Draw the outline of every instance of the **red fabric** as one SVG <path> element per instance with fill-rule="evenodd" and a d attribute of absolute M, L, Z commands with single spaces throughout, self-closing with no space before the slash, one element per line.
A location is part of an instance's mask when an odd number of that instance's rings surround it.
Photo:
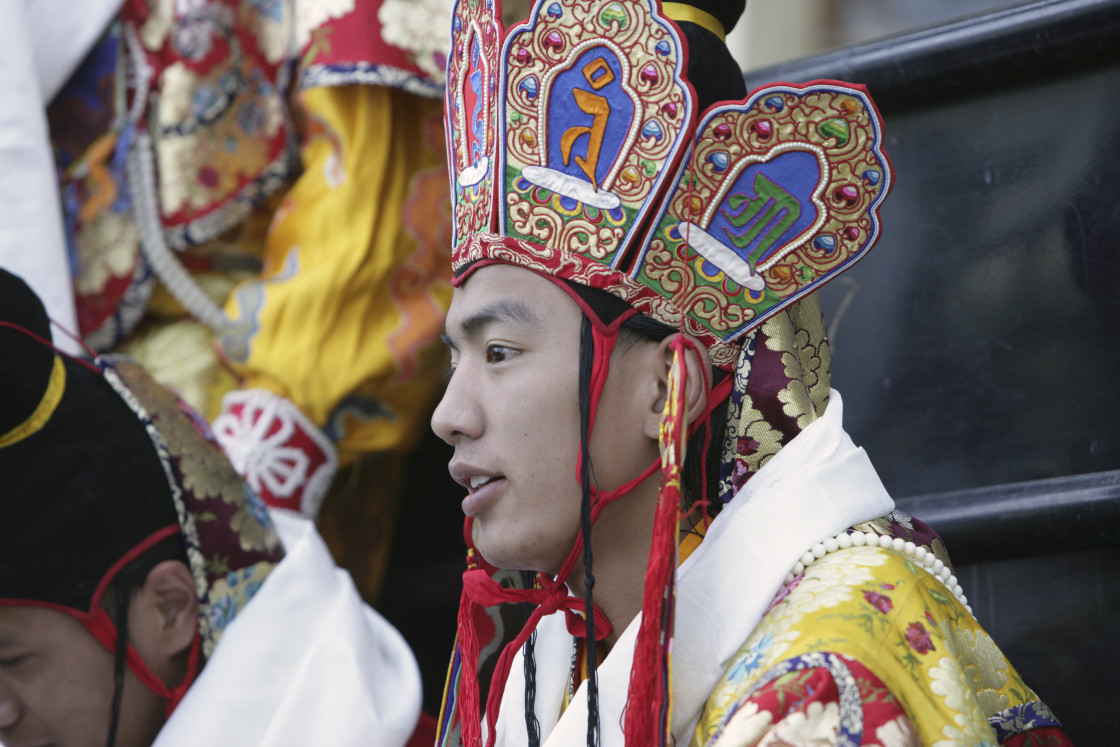
<path fill-rule="evenodd" d="M 262 500 L 268 505 L 310 515 L 305 506 L 308 485 L 312 479 L 329 460 L 329 456 L 306 430 L 303 424 L 293 417 L 274 417 L 261 434 L 259 427 L 260 418 L 271 415 L 271 411 L 257 408 L 251 413 L 246 412 L 246 403 L 238 402 L 223 411 L 245 425 L 242 430 L 252 438 L 259 438 L 260 448 L 277 453 L 285 449 L 295 449 L 305 455 L 308 461 L 300 476 L 290 477 L 290 481 L 299 480 L 290 496 L 278 495 L 271 490 L 267 482 L 263 480 L 253 486 Z M 273 442 L 275 436 L 286 426 L 291 426 L 290 435 L 282 442 Z"/>
<path fill-rule="evenodd" d="M 437 723 L 435 717 L 426 712 L 422 712 L 418 723 L 412 735 L 406 745 L 406 747 L 431 747 L 435 742 L 437 734 Z"/>
<path fill-rule="evenodd" d="M 1005 747 L 1072 747 L 1073 743 L 1061 729 L 1054 727 L 1045 727 L 1022 734 L 1017 735 L 1001 743 Z"/>
<path fill-rule="evenodd" d="M 783 744 L 783 732 L 795 721 L 802 723 L 820 721 L 825 708 L 839 709 L 839 685 L 826 668 L 806 668 L 788 673 L 771 681 L 737 706 L 737 711 L 749 708 L 769 712 L 772 723 L 759 741 L 750 744 L 769 743 Z M 862 745 L 884 747 L 898 743 L 899 739 L 908 736 L 906 730 L 913 732 L 913 726 L 903 706 L 884 683 L 873 672 L 858 661 L 841 656 L 854 679 L 862 709 Z M 1059 727 L 1042 727 L 1013 737 L 1001 743 L 1005 747 L 1072 747 L 1072 743 Z M 917 736 L 915 732 L 912 737 L 917 744 Z"/>
<path fill-rule="evenodd" d="M 772 724 L 767 733 L 780 740 L 783 722 L 791 719 L 811 721 L 818 718 L 827 707 L 839 708 L 839 689 L 830 672 L 824 668 L 807 668 L 791 672 L 768 683 L 740 705 L 740 710 L 750 704 L 772 715 Z M 877 734 L 878 729 L 899 720 L 902 728 L 913 728 L 903 707 L 883 682 L 872 672 L 857 661 L 842 656 L 854 679 L 861 698 L 863 717 L 862 745 L 883 745 Z"/>

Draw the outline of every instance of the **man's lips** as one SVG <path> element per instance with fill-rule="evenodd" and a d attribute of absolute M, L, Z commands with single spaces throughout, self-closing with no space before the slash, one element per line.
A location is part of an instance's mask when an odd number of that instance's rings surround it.
<path fill-rule="evenodd" d="M 471 490 L 461 503 L 464 514 L 473 518 L 479 515 L 489 503 L 495 499 L 508 483 L 505 477 L 496 477 L 475 489 Z"/>
<path fill-rule="evenodd" d="M 453 462 L 449 466 L 449 472 L 455 481 L 472 493 L 485 487 L 492 482 L 498 480 L 503 480 L 505 476 L 495 471 L 463 463 Z"/>
<path fill-rule="evenodd" d="M 463 499 L 462 508 L 467 516 L 473 517 L 483 510 L 486 505 L 495 498 L 504 487 L 507 481 L 505 475 L 492 470 L 454 461 L 449 466 L 449 470 L 454 480 L 468 490 L 468 495 Z"/>

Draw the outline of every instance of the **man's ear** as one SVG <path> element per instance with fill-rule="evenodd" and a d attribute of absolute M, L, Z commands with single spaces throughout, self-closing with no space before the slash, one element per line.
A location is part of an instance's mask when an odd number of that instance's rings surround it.
<path fill-rule="evenodd" d="M 668 375 L 674 359 L 673 341 L 682 336 L 693 344 L 686 344 L 683 351 L 686 370 L 685 388 L 686 408 L 686 418 L 689 425 L 702 416 L 706 408 L 711 379 L 711 367 L 710 358 L 704 345 L 691 336 L 683 333 L 678 333 L 668 336 L 657 345 L 656 362 L 658 368 L 658 397 L 645 420 L 644 431 L 646 436 L 655 439 L 659 438 L 660 421 L 667 394 L 667 385 Z"/>
<path fill-rule="evenodd" d="M 199 607 L 192 573 L 182 561 L 168 560 L 157 564 L 149 573 L 144 583 L 133 595 L 129 610 L 129 641 L 155 674 L 172 686 L 176 685 L 181 677 L 178 659 L 191 648 L 198 626 Z"/>

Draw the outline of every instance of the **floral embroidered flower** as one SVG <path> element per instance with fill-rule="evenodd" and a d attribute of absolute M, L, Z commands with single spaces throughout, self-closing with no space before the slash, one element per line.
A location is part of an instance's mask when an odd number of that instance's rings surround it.
<path fill-rule="evenodd" d="M 224 630 L 234 618 L 237 612 L 233 598 L 229 596 L 221 598 L 211 606 L 210 618 L 212 627 L 216 630 Z"/>
<path fill-rule="evenodd" d="M 294 43 L 301 51 L 311 40 L 312 32 L 333 19 L 339 18 L 353 11 L 355 7 L 355 0 L 323 0 L 319 2 L 295 4 L 294 37 Z"/>
<path fill-rule="evenodd" d="M 758 671 L 764 654 L 773 641 L 773 636 L 766 634 L 752 646 L 746 655 L 735 661 L 728 671 L 727 677 L 731 682 L 744 681 Z"/>
<path fill-rule="evenodd" d="M 259 562 L 254 565 L 231 572 L 215 581 L 210 590 L 210 620 L 216 635 L 225 629 L 262 587 L 264 581 L 273 568 L 273 564 L 266 562 Z"/>
<path fill-rule="evenodd" d="M 720 732 L 718 739 L 719 743 L 742 745 L 756 744 L 766 733 L 772 725 L 773 717 L 770 711 L 764 709 L 760 711 L 757 703 L 749 700 L 733 713 Z"/>
<path fill-rule="evenodd" d="M 112 280 L 130 277 L 139 259 L 139 235 L 135 224 L 127 214 L 107 211 L 100 212 L 89 222 L 80 227 L 75 237 L 78 270 L 74 282 L 77 293 L 88 296 L 101 293 Z"/>
<path fill-rule="evenodd" d="M 278 540 L 277 534 L 263 502 L 252 490 L 249 486 L 244 485 L 245 503 L 233 516 L 230 520 L 230 527 L 238 534 L 241 546 L 245 551 L 263 550 L 274 546 Z"/>
<path fill-rule="evenodd" d="M 889 597 L 878 592 L 864 590 L 863 595 L 866 600 L 870 604 L 881 613 L 885 615 L 889 613 L 893 608 L 893 603 Z"/>
<path fill-rule="evenodd" d="M 835 701 L 824 703 L 812 700 L 804 710 L 795 710 L 782 719 L 759 743 L 759 747 L 779 747 L 787 745 L 835 745 L 840 724 L 840 707 Z"/>
<path fill-rule="evenodd" d="M 932 650 L 936 650 L 929 632 L 921 622 L 911 622 L 909 625 L 905 634 L 906 640 L 913 649 L 920 654 L 925 654 Z"/>
<path fill-rule="evenodd" d="M 445 53 L 451 44 L 449 35 L 451 4 L 443 0 L 384 0 L 378 10 L 378 17 L 382 25 L 382 37 L 384 41 L 405 51 L 408 55 L 424 73 L 436 80 L 442 81 L 445 71 L 438 60 L 446 60 Z"/>
<path fill-rule="evenodd" d="M 959 660 L 951 656 L 943 656 L 934 667 L 929 670 L 931 691 L 942 698 L 945 705 L 953 715 L 953 724 L 945 723 L 941 729 L 942 739 L 934 742 L 933 747 L 954 747 L 965 744 L 983 747 L 994 747 L 997 743 L 995 734 L 988 720 L 988 716 L 976 695 L 975 689 L 979 684 L 974 667 L 962 668 Z"/>
<path fill-rule="evenodd" d="M 877 728 L 875 734 L 876 739 L 884 747 L 918 747 L 920 742 L 909 718 L 903 714 Z"/>

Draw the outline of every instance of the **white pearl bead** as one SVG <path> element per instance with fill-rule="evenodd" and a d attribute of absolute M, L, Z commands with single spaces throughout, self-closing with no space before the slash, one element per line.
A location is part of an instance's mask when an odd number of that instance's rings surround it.
<path fill-rule="evenodd" d="M 968 608 L 967 598 L 963 593 L 959 595 L 959 600 L 963 606 L 965 606 L 967 610 Z M 971 612 L 971 609 L 968 610 Z"/>
<path fill-rule="evenodd" d="M 956 596 L 961 597 L 963 596 L 963 587 L 959 584 L 955 584 L 953 587 L 953 591 Z"/>
<path fill-rule="evenodd" d="M 899 552 L 903 551 L 905 544 L 905 540 L 898 538 L 894 538 L 891 543 L 891 547 L 894 552 Z"/>
<path fill-rule="evenodd" d="M 874 547 L 878 545 L 879 539 L 879 535 L 871 532 L 865 532 L 865 542 L 868 547 Z"/>
<path fill-rule="evenodd" d="M 935 573 L 939 574 L 944 567 L 944 563 L 939 559 L 935 559 L 933 565 L 933 569 Z"/>
<path fill-rule="evenodd" d="M 798 561 L 794 566 L 792 572 L 792 576 L 796 577 L 805 571 L 805 565 Z"/>
<path fill-rule="evenodd" d="M 915 558 L 920 561 L 924 561 L 928 554 L 928 550 L 922 546 L 916 546 L 915 553 Z"/>
<path fill-rule="evenodd" d="M 888 536 L 884 535 L 879 537 L 878 543 L 881 549 L 891 549 L 893 545 L 893 539 Z"/>
<path fill-rule="evenodd" d="M 853 541 L 851 536 L 847 532 L 837 536 L 837 540 L 838 546 L 842 549 L 848 549 L 853 546 Z"/>
<path fill-rule="evenodd" d="M 857 532 L 850 535 L 850 541 L 853 547 L 860 547 L 865 545 L 865 538 L 862 532 Z"/>
<path fill-rule="evenodd" d="M 824 557 L 827 553 L 825 546 L 821 543 L 817 543 L 812 546 L 811 551 L 812 555 L 817 559 Z"/>
<path fill-rule="evenodd" d="M 831 553 L 837 551 L 839 548 L 839 541 L 835 538 L 828 538 L 823 541 L 823 545 L 826 551 Z"/>
<path fill-rule="evenodd" d="M 800 560 L 803 565 L 808 566 L 812 564 L 816 558 L 811 552 L 807 552 L 802 555 Z"/>
<path fill-rule="evenodd" d="M 949 577 L 946 580 L 947 585 L 951 588 L 957 586 L 958 580 L 955 576 L 950 573 Z"/>
<path fill-rule="evenodd" d="M 906 556 L 910 557 L 914 557 L 917 549 L 916 545 L 912 542 L 906 542 L 904 546 L 903 550 Z"/>

